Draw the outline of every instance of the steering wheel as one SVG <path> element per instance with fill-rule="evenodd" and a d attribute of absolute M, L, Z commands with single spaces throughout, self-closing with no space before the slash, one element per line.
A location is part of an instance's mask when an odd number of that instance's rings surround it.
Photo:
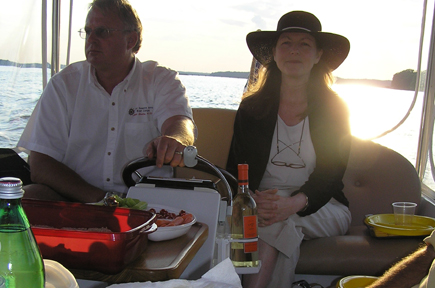
<path fill-rule="evenodd" d="M 219 178 L 223 181 L 226 181 L 229 185 L 232 191 L 228 191 L 231 200 L 235 194 L 238 187 L 238 180 L 231 174 L 225 170 L 216 166 L 215 166 L 202 157 L 198 155 L 194 158 L 198 161 L 195 166 L 189 168 L 199 171 L 208 173 Z M 140 178 L 143 176 L 136 170 L 147 167 L 156 165 L 155 159 L 150 159 L 146 157 L 142 157 L 134 160 L 127 164 L 122 173 L 122 177 L 124 182 L 128 188 L 137 184 L 137 183 L 133 178 L 133 173 Z M 221 179 L 223 175 L 224 179 Z"/>

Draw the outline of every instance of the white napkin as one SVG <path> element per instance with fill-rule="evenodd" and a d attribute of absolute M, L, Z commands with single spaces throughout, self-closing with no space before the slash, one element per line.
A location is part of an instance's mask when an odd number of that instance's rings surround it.
<path fill-rule="evenodd" d="M 199 280 L 190 280 L 176 279 L 158 282 L 141 282 L 118 284 L 114 284 L 107 287 L 110 288 L 242 288 L 240 279 L 230 259 L 227 258 L 204 274 Z"/>

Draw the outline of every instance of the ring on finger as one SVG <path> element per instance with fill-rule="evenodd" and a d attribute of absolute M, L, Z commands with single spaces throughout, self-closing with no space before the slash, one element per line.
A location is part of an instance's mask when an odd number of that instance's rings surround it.
<path fill-rule="evenodd" d="M 179 155 L 183 155 L 183 152 L 181 151 L 175 151 L 174 153 Z"/>

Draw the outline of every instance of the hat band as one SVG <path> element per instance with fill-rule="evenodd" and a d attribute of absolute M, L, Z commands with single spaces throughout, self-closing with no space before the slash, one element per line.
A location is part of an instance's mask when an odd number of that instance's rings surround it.
<path fill-rule="evenodd" d="M 300 27 L 285 27 L 287 28 L 283 28 L 281 31 L 289 30 L 292 29 L 303 30 L 308 32 L 312 32 L 312 31 L 306 28 Z"/>

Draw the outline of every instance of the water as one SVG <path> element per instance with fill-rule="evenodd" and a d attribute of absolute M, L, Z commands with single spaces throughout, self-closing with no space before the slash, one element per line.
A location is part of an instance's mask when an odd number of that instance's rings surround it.
<path fill-rule="evenodd" d="M 414 92 L 366 86 L 346 85 L 334 85 L 334 89 L 348 104 L 351 114 L 351 124 L 352 134 L 361 138 L 367 138 L 374 137 L 395 126 L 407 112 L 413 99 Z M 18 68 L 6 66 L 0 66 L 0 147 L 10 148 L 15 146 L 25 126 L 42 91 L 41 68 Z M 231 109 L 237 109 L 246 81 L 245 79 L 202 76 L 180 75 L 180 79 L 186 87 L 189 98 L 192 107 L 213 107 Z M 396 131 L 373 141 L 392 149 L 405 156 L 415 166 L 422 104 L 422 92 L 418 100 L 408 119 Z"/>
<path fill-rule="evenodd" d="M 10 148 L 15 146 L 42 92 L 42 78 L 41 69 L 37 68 L 17 68 L 6 66 L 0 66 L 0 147 L 5 148 Z"/>

